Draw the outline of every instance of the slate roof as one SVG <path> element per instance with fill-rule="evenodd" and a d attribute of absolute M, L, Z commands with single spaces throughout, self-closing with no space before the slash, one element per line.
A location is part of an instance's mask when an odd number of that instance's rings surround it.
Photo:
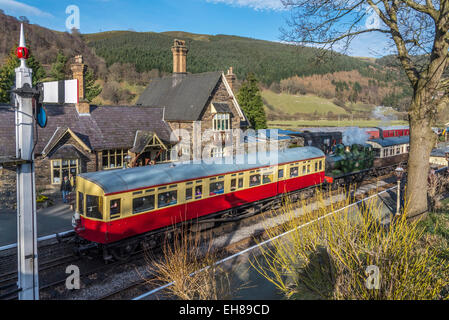
<path fill-rule="evenodd" d="M 183 181 L 190 179 L 199 179 L 205 177 L 224 174 L 237 171 L 253 169 L 263 166 L 279 164 L 324 157 L 324 153 L 320 149 L 313 147 L 300 147 L 272 153 L 272 159 L 265 155 L 261 157 L 255 153 L 221 159 L 222 163 L 211 163 L 191 161 L 172 163 L 118 170 L 92 172 L 80 174 L 80 176 L 100 186 L 106 194 L 111 193 L 173 183 Z"/>
<path fill-rule="evenodd" d="M 212 103 L 215 109 L 218 113 L 229 113 L 231 112 L 231 108 L 230 110 L 228 103 L 212 102 L 214 103 Z"/>
<path fill-rule="evenodd" d="M 43 105 L 47 112 L 48 120 L 48 124 L 44 129 L 38 128 L 38 140 L 35 151 L 37 154 L 41 154 L 44 148 L 54 135 L 58 128 L 70 128 L 91 150 L 99 150 L 121 148 L 133 148 L 136 131 L 141 130 L 145 130 L 154 131 L 161 140 L 165 143 L 170 143 L 171 130 L 169 126 L 163 119 L 163 109 L 159 108 L 148 108 L 133 106 L 91 106 L 91 114 L 87 116 L 78 114 L 74 104 L 66 104 L 64 105 Z M 14 110 L 0 105 L 0 156 L 15 156 L 15 133 Z"/>
<path fill-rule="evenodd" d="M 222 74 L 221 72 L 207 72 L 198 74 L 186 74 L 182 78 L 170 76 L 153 80 L 138 99 L 137 105 L 148 107 L 161 107 L 165 108 L 165 120 L 193 121 L 198 120 L 211 94 L 218 82 Z"/>
<path fill-rule="evenodd" d="M 432 150 L 431 152 L 431 156 L 436 157 L 444 157 L 446 156 L 446 152 L 449 152 L 449 147 L 444 147 L 446 148 L 437 148 Z"/>

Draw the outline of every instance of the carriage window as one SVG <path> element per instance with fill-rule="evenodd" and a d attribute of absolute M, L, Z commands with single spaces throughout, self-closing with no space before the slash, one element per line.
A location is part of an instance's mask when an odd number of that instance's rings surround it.
<path fill-rule="evenodd" d="M 292 167 L 294 168 L 290 168 L 290 177 L 297 177 L 299 176 L 298 167 Z"/>
<path fill-rule="evenodd" d="M 84 214 L 84 197 L 82 192 L 78 192 L 78 211 L 80 214 Z"/>
<path fill-rule="evenodd" d="M 166 207 L 169 206 L 177 204 L 177 191 L 170 191 L 168 192 L 164 192 L 159 194 L 158 197 L 158 208 Z"/>
<path fill-rule="evenodd" d="M 390 148 L 390 156 L 393 156 L 394 154 L 394 148 Z"/>
<path fill-rule="evenodd" d="M 149 196 L 141 197 L 133 199 L 133 214 L 135 214 L 147 211 L 153 210 L 155 207 L 155 196 L 153 195 L 147 195 Z"/>
<path fill-rule="evenodd" d="M 244 184 L 244 178 L 239 178 L 238 183 L 238 187 L 239 189 L 243 188 Z"/>
<path fill-rule="evenodd" d="M 379 149 L 374 149 L 374 156 L 375 158 L 379 158 L 380 156 L 381 150 Z"/>
<path fill-rule="evenodd" d="M 98 219 L 102 219 L 101 204 L 101 198 L 97 196 L 87 195 L 86 196 L 86 216 L 90 218 Z"/>
<path fill-rule="evenodd" d="M 231 191 L 235 191 L 236 189 L 236 179 L 232 179 L 231 182 Z"/>
<path fill-rule="evenodd" d="M 319 171 L 318 170 L 318 162 L 315 162 L 315 172 Z"/>
<path fill-rule="evenodd" d="M 113 219 L 120 217 L 121 206 L 120 205 L 121 202 L 120 199 L 115 199 L 110 201 L 110 218 Z"/>
<path fill-rule="evenodd" d="M 305 175 L 306 173 L 306 166 L 303 166 L 302 169 L 302 174 Z"/>
<path fill-rule="evenodd" d="M 191 200 L 193 197 L 192 192 L 192 188 L 188 188 L 187 190 L 186 188 L 186 200 Z"/>
<path fill-rule="evenodd" d="M 310 165 L 307 165 L 307 173 L 310 173 L 311 172 Z"/>
<path fill-rule="evenodd" d="M 196 186 L 195 189 L 195 199 L 201 199 L 202 197 L 202 186 Z"/>
<path fill-rule="evenodd" d="M 256 174 L 258 175 L 254 175 L 250 176 L 250 187 L 256 186 L 260 185 L 261 181 L 260 180 L 260 175 Z"/>
<path fill-rule="evenodd" d="M 210 194 L 211 196 L 219 194 L 223 194 L 224 192 L 224 182 L 222 181 L 218 182 L 215 182 L 210 184 Z"/>
<path fill-rule="evenodd" d="M 281 169 L 279 170 L 278 171 L 278 178 L 280 179 L 284 177 L 284 171 L 285 170 Z"/>
<path fill-rule="evenodd" d="M 319 163 L 319 170 L 322 171 L 322 160 L 320 160 Z"/>
<path fill-rule="evenodd" d="M 269 172 L 270 173 L 264 173 L 263 176 L 263 184 L 271 183 L 273 179 L 273 173 Z"/>
<path fill-rule="evenodd" d="M 397 149 L 396 147 L 396 153 L 397 155 L 401 153 L 400 148 L 399 146 Z"/>

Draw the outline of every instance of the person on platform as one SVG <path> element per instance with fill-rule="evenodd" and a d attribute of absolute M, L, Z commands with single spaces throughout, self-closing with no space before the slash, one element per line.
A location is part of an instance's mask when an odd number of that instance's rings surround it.
<path fill-rule="evenodd" d="M 67 195 L 71 192 L 72 188 L 71 184 L 67 176 L 64 176 L 63 181 L 61 184 L 60 190 L 62 193 L 63 204 L 64 203 L 68 203 Z"/>

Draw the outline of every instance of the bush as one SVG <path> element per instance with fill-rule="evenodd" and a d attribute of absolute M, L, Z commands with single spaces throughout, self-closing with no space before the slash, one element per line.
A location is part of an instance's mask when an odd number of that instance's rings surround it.
<path fill-rule="evenodd" d="M 436 299 L 449 298 L 448 293 L 443 290 L 449 283 L 449 263 L 438 259 L 436 250 L 422 244 L 423 229 L 417 227 L 417 222 L 407 222 L 405 213 L 386 226 L 380 223 L 381 210 L 373 200 L 366 202 L 358 208 L 358 213 L 349 208 L 344 208 L 349 203 L 349 197 L 329 209 L 326 208 L 323 194 L 318 192 L 316 199 L 319 209 L 314 212 L 304 212 L 300 219 L 293 217 L 291 213 L 281 229 L 266 229 L 271 238 L 285 232 L 290 231 L 286 236 L 276 239 L 271 247 L 261 247 L 262 256 L 256 259 L 253 265 L 264 277 L 274 284 L 290 299 L 354 299 L 358 300 L 371 299 Z M 345 209 L 311 224 L 302 224 L 339 208 Z M 378 269 L 380 277 L 374 277 L 369 273 Z M 288 204 L 284 208 L 284 212 L 294 212 Z M 307 208 L 304 202 L 301 208 Z"/>

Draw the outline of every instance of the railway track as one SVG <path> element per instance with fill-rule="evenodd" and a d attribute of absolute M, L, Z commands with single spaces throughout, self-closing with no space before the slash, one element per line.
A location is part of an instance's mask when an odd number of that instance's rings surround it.
<path fill-rule="evenodd" d="M 134 253 L 130 261 L 117 261 L 105 265 L 102 259 L 81 259 L 71 254 L 62 255 L 57 253 L 58 247 L 70 246 L 70 244 L 53 241 L 53 243 L 42 244 L 39 246 L 40 262 L 40 285 L 41 299 L 69 299 L 73 292 L 68 292 L 65 287 L 65 283 L 67 276 L 65 269 L 67 266 L 76 262 L 79 267 L 81 272 L 80 277 L 85 290 L 91 286 L 103 281 L 117 273 L 124 272 L 128 269 L 142 267 L 143 253 L 141 250 Z M 117 287 L 115 287 L 108 291 L 99 293 L 97 299 L 107 300 L 116 299 L 129 299 L 148 289 L 148 285 L 145 280 L 141 277 L 141 279 L 134 280 Z M 17 297 L 17 291 L 12 290 L 17 279 L 16 271 L 13 271 L 14 262 L 10 262 L 9 272 L 0 273 L 0 297 L 9 299 L 13 299 Z M 230 233 L 241 227 L 250 225 L 262 219 L 263 213 L 243 219 L 236 223 L 227 223 L 206 231 L 215 236 L 222 235 L 226 233 Z M 386 176 L 364 181 L 361 186 L 372 184 L 379 180 L 385 180 L 392 176 L 387 174 Z M 247 239 L 242 242 L 249 243 L 257 238 L 263 237 L 263 234 L 257 234 L 251 239 Z M 224 248 L 220 249 L 220 254 L 225 254 L 231 250 L 231 245 Z M 4 251 L 0 257 L 3 267 Z M 16 255 L 10 254 L 9 259 L 14 258 L 16 261 Z M 378 189 L 390 187 L 390 183 Z M 5 296 L 8 291 L 12 293 Z M 59 256 L 54 259 L 55 254 Z M 47 260 L 50 257 L 54 257 Z"/>

